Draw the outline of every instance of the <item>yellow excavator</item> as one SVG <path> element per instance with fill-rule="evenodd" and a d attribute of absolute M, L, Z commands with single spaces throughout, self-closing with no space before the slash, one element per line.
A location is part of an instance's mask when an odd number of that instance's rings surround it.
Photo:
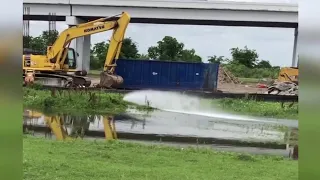
<path fill-rule="evenodd" d="M 283 67 L 282 69 L 281 67 L 278 78 L 278 82 L 282 82 L 289 81 L 296 83 L 297 85 L 298 83 L 299 70 L 298 67 Z"/>
<path fill-rule="evenodd" d="M 122 44 L 126 30 L 131 18 L 127 12 L 123 12 L 122 14 L 106 18 L 102 18 L 68 28 L 61 33 L 52 46 L 48 46 L 47 49 L 46 55 L 40 55 L 29 51 L 25 53 L 22 58 L 23 66 L 23 72 L 24 86 L 35 82 L 43 85 L 63 87 L 88 87 L 91 85 L 91 81 L 87 76 L 85 71 L 76 71 L 76 62 L 78 54 L 74 49 L 69 47 L 72 40 L 77 38 L 110 30 L 113 30 L 103 69 L 100 75 L 100 82 L 98 86 L 106 88 L 115 87 L 123 82 L 122 77 L 115 74 L 116 61 L 118 58 L 121 50 Z"/>

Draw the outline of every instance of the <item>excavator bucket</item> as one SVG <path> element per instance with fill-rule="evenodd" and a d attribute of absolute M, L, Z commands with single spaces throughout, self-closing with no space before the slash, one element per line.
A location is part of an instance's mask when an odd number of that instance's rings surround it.
<path fill-rule="evenodd" d="M 112 75 L 106 72 L 101 72 L 100 75 L 100 82 L 99 87 L 106 88 L 115 88 L 120 86 L 123 82 L 123 78 L 120 76 L 116 75 Z"/>
<path fill-rule="evenodd" d="M 24 82 L 24 84 L 29 85 L 29 84 L 33 84 L 35 80 L 35 75 L 34 71 L 27 71 L 25 75 Z"/>

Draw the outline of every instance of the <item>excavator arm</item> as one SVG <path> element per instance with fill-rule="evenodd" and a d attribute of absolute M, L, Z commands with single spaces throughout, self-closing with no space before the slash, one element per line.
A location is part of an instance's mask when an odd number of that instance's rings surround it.
<path fill-rule="evenodd" d="M 115 27 L 117 23 L 115 22 L 104 22 L 106 23 L 100 22 L 104 24 L 98 25 L 94 25 L 87 27 L 76 26 L 67 29 L 62 32 L 53 45 L 54 46 L 49 46 L 47 50 L 47 56 L 51 63 L 55 63 L 57 65 L 63 66 L 65 59 L 64 54 L 65 50 L 70 44 L 72 40 L 81 37 L 105 31 L 107 31 Z"/>
<path fill-rule="evenodd" d="M 57 140 L 60 140 L 71 139 L 66 131 L 64 130 L 63 125 L 64 124 L 63 119 L 59 116 L 45 116 L 45 121 L 46 123 L 50 128 L 55 135 Z"/>
<path fill-rule="evenodd" d="M 113 30 L 113 33 L 111 38 L 109 47 L 108 52 L 104 66 L 104 71 L 110 70 L 112 72 L 114 71 L 115 61 L 118 57 L 120 53 L 121 48 L 123 39 L 128 25 L 131 19 L 129 13 L 123 12 L 117 20 L 113 20 L 118 16 L 114 16 L 105 18 L 101 18 L 87 23 L 80 24 L 76 26 L 68 28 L 61 33 L 53 45 L 48 47 L 47 52 L 47 56 L 49 61 L 57 66 L 63 67 L 66 58 L 67 52 L 65 50 L 70 44 L 72 40 L 76 38 L 98 33 L 114 29 Z"/>

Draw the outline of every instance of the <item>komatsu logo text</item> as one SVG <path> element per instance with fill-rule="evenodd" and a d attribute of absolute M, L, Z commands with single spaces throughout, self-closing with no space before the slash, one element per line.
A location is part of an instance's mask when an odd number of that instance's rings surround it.
<path fill-rule="evenodd" d="M 97 30 L 103 29 L 106 27 L 104 25 L 100 25 L 98 26 L 86 29 L 84 29 L 84 31 L 85 33 Z"/>

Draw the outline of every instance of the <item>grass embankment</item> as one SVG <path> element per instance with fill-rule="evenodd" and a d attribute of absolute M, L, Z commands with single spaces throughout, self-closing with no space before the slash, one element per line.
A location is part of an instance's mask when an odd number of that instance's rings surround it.
<path fill-rule="evenodd" d="M 212 105 L 217 107 L 225 111 L 230 112 L 234 112 L 240 114 L 254 116 L 266 117 L 275 118 L 296 119 L 298 119 L 298 103 L 295 103 L 291 108 L 286 106 L 283 108 L 281 107 L 281 103 L 277 102 L 269 102 L 259 101 L 247 99 L 237 99 L 226 98 L 222 99 L 217 99 L 212 101 Z"/>
<path fill-rule="evenodd" d="M 112 114 L 124 112 L 128 108 L 135 108 L 139 110 L 152 110 L 149 107 L 136 105 L 132 103 L 123 100 L 123 94 L 115 93 L 96 92 L 90 91 L 86 92 L 84 91 L 60 90 L 62 91 L 54 90 L 56 91 L 46 90 L 39 90 L 31 88 L 23 88 L 23 104 L 25 108 L 30 108 L 48 112 L 54 112 L 77 113 L 81 113 L 88 114 L 86 113 L 108 114 Z"/>
<path fill-rule="evenodd" d="M 203 179 L 230 180 L 269 180 L 298 179 L 298 162 L 280 157 L 255 156 L 223 152 L 217 152 L 206 149 L 194 149 L 188 148 L 182 149 L 170 147 L 145 145 L 115 141 L 106 142 L 82 141 L 81 140 L 66 142 L 54 141 L 46 139 L 27 136 L 23 140 L 24 145 L 23 150 L 24 157 L 23 162 L 24 180 L 32 179 L 43 180 L 50 179 L 73 180 L 90 179 L 99 180 L 112 179 L 116 180 L 121 179 L 136 180 L 147 179 L 169 180 L 186 179 L 199 180 Z"/>
<path fill-rule="evenodd" d="M 53 92 L 49 90 L 39 90 L 31 88 L 23 88 L 23 101 L 24 107 L 36 109 L 44 111 L 49 111 L 73 113 L 82 113 L 113 114 L 123 112 L 130 107 L 140 110 L 152 110 L 145 106 L 140 106 L 127 102 L 123 100 L 123 94 L 116 93 L 96 92 L 72 91 L 57 91 Z M 232 112 L 247 115 L 267 117 L 277 118 L 298 119 L 298 105 L 296 104 L 291 108 L 282 108 L 280 103 L 274 102 L 267 102 L 244 99 L 235 99 L 225 98 L 223 99 L 217 99 L 209 102 L 214 106 L 231 113 Z"/>

